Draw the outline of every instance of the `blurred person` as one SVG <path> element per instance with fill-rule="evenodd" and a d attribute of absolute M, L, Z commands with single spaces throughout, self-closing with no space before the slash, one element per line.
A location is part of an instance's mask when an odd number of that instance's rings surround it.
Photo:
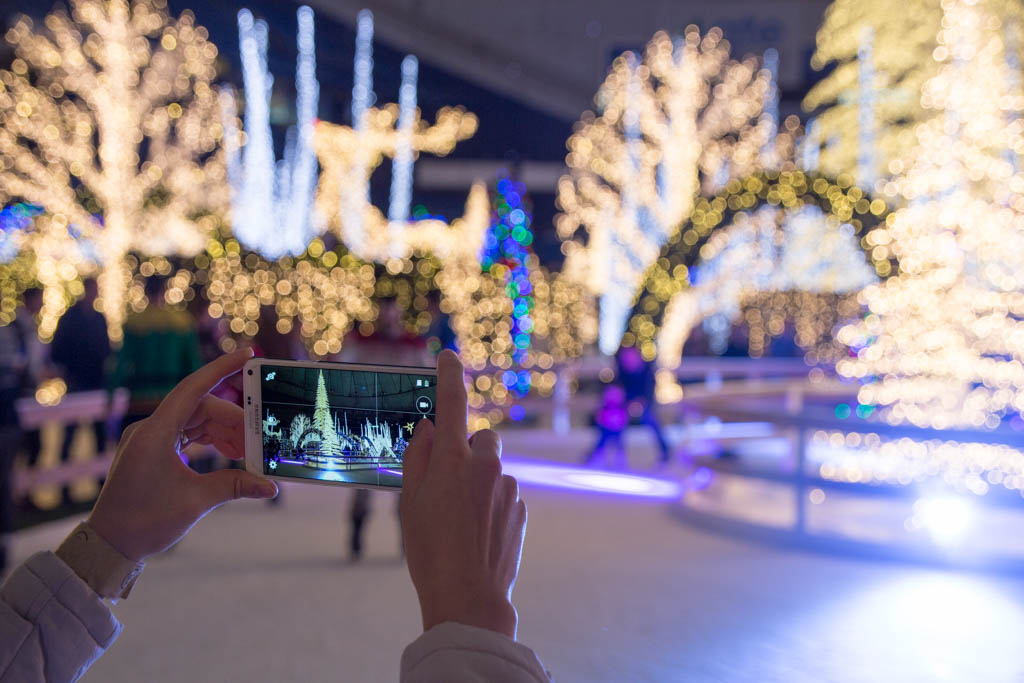
<path fill-rule="evenodd" d="M 612 384 L 605 388 L 602 398 L 602 403 L 597 412 L 594 419 L 600 433 L 598 441 L 587 456 L 583 464 L 589 466 L 595 464 L 600 456 L 605 456 L 606 463 L 610 465 L 614 462 L 620 469 L 626 469 L 628 464 L 623 441 L 623 434 L 629 422 L 629 416 L 626 403 L 626 395 L 624 389 L 616 384 Z M 614 460 L 606 453 L 609 447 L 613 449 Z"/>
<path fill-rule="evenodd" d="M 49 354 L 50 348 L 40 340 L 38 331 L 41 311 L 43 307 L 43 290 L 36 287 L 29 287 L 23 293 L 23 304 L 16 314 L 15 324 L 19 327 L 20 333 L 25 345 L 25 363 L 23 373 L 23 387 L 33 392 L 43 380 L 47 379 L 52 373 Z"/>
<path fill-rule="evenodd" d="M 98 297 L 98 288 L 96 280 L 90 278 L 83 281 L 84 293 L 60 318 L 52 342 L 51 357 L 56 370 L 65 381 L 69 392 L 76 392 L 100 390 L 105 389 L 105 371 L 111 350 L 105 316 L 94 308 Z M 100 420 L 92 424 L 97 454 L 106 449 L 106 421 Z M 60 461 L 66 462 L 69 458 L 75 425 L 66 425 Z M 63 498 L 69 501 L 68 490 L 65 486 Z"/>
<path fill-rule="evenodd" d="M 671 458 L 670 450 L 655 412 L 655 370 L 653 362 L 645 361 L 637 347 L 620 347 L 617 356 L 617 378 L 624 391 L 628 412 L 631 418 L 639 419 L 641 423 L 650 427 L 656 439 L 660 453 L 660 466 L 668 465 Z"/>
<path fill-rule="evenodd" d="M 216 318 L 210 315 L 207 302 L 199 296 L 194 296 L 186 305 L 187 310 L 196 322 L 196 326 L 199 355 L 203 363 L 209 362 L 218 357 L 223 353 L 221 342 L 229 331 L 228 322 L 224 317 Z"/>
<path fill-rule="evenodd" d="M 22 436 L 16 411 L 15 403 L 21 392 L 24 367 L 26 363 L 26 346 L 19 326 L 14 323 L 0 327 L 0 575 L 4 574 L 7 566 L 8 536 L 14 530 L 13 507 L 13 488 L 12 483 L 14 459 Z"/>
<path fill-rule="evenodd" d="M 145 294 L 150 304 L 142 311 L 129 314 L 125 321 L 122 347 L 117 354 L 110 387 L 126 387 L 130 393 L 129 407 L 124 422 L 125 426 L 148 416 L 173 387 L 183 378 L 201 365 L 200 352 L 195 320 L 187 311 L 176 309 L 168 305 L 165 295 L 166 281 L 164 277 L 154 275 L 145 280 Z"/>
<path fill-rule="evenodd" d="M 292 324 L 287 333 L 281 333 L 277 325 L 279 317 L 274 306 L 264 305 L 260 307 L 259 328 L 253 340 L 253 348 L 255 355 L 273 359 L 294 360 L 308 360 L 308 354 L 302 340 L 299 325 Z M 270 505 L 280 505 L 283 500 L 283 489 L 278 495 L 268 500 Z M 239 405 L 241 400 L 241 394 L 238 398 Z"/>
<path fill-rule="evenodd" d="M 290 360 L 303 360 L 309 358 L 300 333 L 300 326 L 296 324 L 291 324 L 287 333 L 280 332 L 278 328 L 279 317 L 274 306 L 264 305 L 260 307 L 260 314 L 258 323 L 259 329 L 253 340 L 256 354 L 267 358 Z"/>
<path fill-rule="evenodd" d="M 378 316 L 373 334 L 365 336 L 354 332 L 338 357 L 341 361 L 359 363 L 427 367 L 431 365 L 429 352 L 424 339 L 409 334 L 402 323 L 401 311 L 395 298 L 381 298 L 378 303 Z M 350 560 L 359 561 L 363 553 L 363 534 L 372 510 L 372 492 L 367 489 L 354 489 L 349 510 L 350 533 L 349 540 Z M 404 548 L 400 548 L 400 554 L 404 552 Z"/>
<path fill-rule="evenodd" d="M 457 352 L 457 338 L 451 327 L 451 316 L 443 311 L 441 307 L 441 292 L 434 291 L 427 296 L 428 304 L 427 312 L 431 317 L 430 327 L 427 334 L 428 340 L 428 345 L 436 341 L 437 347 L 437 352 L 444 349 L 450 349 Z"/>
<path fill-rule="evenodd" d="M 105 317 L 94 307 L 98 297 L 98 288 L 96 280 L 90 278 L 83 281 L 84 293 L 60 318 L 53 337 L 51 356 L 53 363 L 66 382 L 69 392 L 98 390 L 105 388 L 104 371 L 111 349 Z"/>
<path fill-rule="evenodd" d="M 246 471 L 226 470 L 200 475 L 184 466 L 178 452 L 188 442 L 210 443 L 231 459 L 244 457 L 243 409 L 208 394 L 224 377 L 237 373 L 252 354 L 245 349 L 218 359 L 181 381 L 150 416 L 126 428 L 102 493 L 87 520 L 79 525 L 54 552 L 37 552 L 10 575 L 0 588 L 0 682 L 74 681 L 116 640 L 123 628 L 104 601 L 127 598 L 150 556 L 178 542 L 205 515 L 226 502 L 241 498 L 267 498 L 276 494 L 276 484 Z M 436 424 L 421 420 L 406 452 L 405 479 L 400 498 L 410 576 L 418 596 L 424 633 L 406 648 L 401 657 L 400 679 L 403 683 L 462 682 L 546 683 L 551 679 L 532 650 L 515 641 L 519 617 L 510 597 L 518 574 L 528 514 L 514 478 L 501 473 L 499 436 L 489 429 L 467 436 L 467 400 L 462 367 L 454 353 L 444 352 L 438 359 L 438 404 Z"/>
<path fill-rule="evenodd" d="M 49 360 L 50 347 L 40 340 L 38 327 L 43 306 L 43 290 L 36 287 L 29 287 L 22 294 L 23 304 L 17 311 L 13 325 L 17 330 L 22 350 L 22 358 L 19 374 L 19 397 L 32 397 L 41 383 L 54 373 Z M 35 467 L 40 457 L 43 446 L 42 434 L 39 427 L 22 431 L 19 447 L 25 452 L 25 457 L 28 467 Z M 30 498 L 25 504 L 31 509 L 36 505 Z"/>

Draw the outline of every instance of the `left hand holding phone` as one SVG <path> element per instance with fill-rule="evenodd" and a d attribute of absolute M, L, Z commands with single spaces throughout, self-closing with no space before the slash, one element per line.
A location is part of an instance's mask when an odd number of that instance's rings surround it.
<path fill-rule="evenodd" d="M 236 460 L 244 458 L 244 413 L 240 407 L 209 394 L 223 379 L 239 371 L 252 356 L 251 349 L 243 349 L 216 359 L 187 377 L 170 392 L 151 416 L 130 426 L 124 431 L 114 460 L 98 500 L 88 520 L 89 526 L 125 557 L 138 562 L 175 544 L 208 512 L 228 501 L 240 498 L 272 498 L 277 495 L 277 484 L 249 472 L 234 469 L 198 474 L 188 467 L 178 453 L 182 442 L 212 445 L 226 457 Z"/>

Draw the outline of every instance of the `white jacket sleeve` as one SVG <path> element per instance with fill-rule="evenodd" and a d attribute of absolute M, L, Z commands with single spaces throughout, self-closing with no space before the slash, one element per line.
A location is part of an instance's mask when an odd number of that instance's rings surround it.
<path fill-rule="evenodd" d="M 401 683 L 551 683 L 552 679 L 532 650 L 497 632 L 450 622 L 446 622 L 430 629 L 405 649 L 401 659 Z"/>
<path fill-rule="evenodd" d="M 39 552 L 15 570 L 0 587 L 0 683 L 60 682 L 77 680 L 88 668 L 116 639 L 122 628 L 103 599 L 52 552 Z"/>

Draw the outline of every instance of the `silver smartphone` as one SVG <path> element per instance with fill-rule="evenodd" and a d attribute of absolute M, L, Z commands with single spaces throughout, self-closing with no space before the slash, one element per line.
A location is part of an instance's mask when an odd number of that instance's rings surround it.
<path fill-rule="evenodd" d="M 435 417 L 437 374 L 433 368 L 280 360 L 258 358 L 248 361 L 243 370 L 246 469 L 275 480 L 398 490 L 402 487 L 403 456 L 418 421 Z"/>

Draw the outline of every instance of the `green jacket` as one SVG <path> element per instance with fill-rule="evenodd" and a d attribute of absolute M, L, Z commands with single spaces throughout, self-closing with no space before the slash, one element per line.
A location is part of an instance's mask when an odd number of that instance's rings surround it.
<path fill-rule="evenodd" d="M 125 387 L 130 391 L 132 403 L 157 403 L 183 378 L 201 366 L 201 361 L 195 321 L 188 312 L 166 308 L 148 308 L 140 313 L 130 314 L 125 323 L 123 344 L 117 355 L 116 363 L 111 383 L 113 387 Z"/>

